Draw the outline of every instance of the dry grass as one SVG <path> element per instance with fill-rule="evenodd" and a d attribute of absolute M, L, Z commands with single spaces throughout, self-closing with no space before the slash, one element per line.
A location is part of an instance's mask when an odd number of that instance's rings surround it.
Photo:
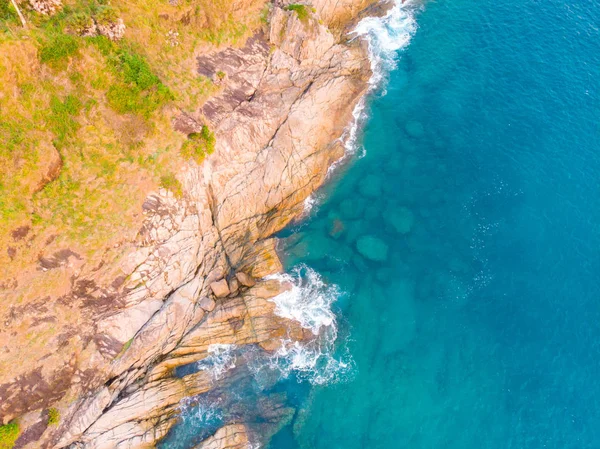
<path fill-rule="evenodd" d="M 265 0 L 224 1 L 183 0 L 175 7 L 164 0 L 112 0 L 111 5 L 127 26 L 125 39 L 116 46 L 95 38 L 83 38 L 67 35 L 65 29 L 76 14 L 88 15 L 98 2 L 71 0 L 60 14 L 49 20 L 26 10 L 31 29 L 23 31 L 10 10 L 0 12 L 0 194 L 0 281 L 21 275 L 24 270 L 34 270 L 38 256 L 60 248 L 70 247 L 92 263 L 121 240 L 133 238 L 141 223 L 141 204 L 148 192 L 171 178 L 185 162 L 179 151 L 186 137 L 172 131 L 171 116 L 177 109 L 194 110 L 219 89 L 210 80 L 197 76 L 195 58 L 202 53 L 226 45 L 239 45 L 260 26 Z M 37 280 L 30 285 L 31 292 L 38 292 L 52 280 L 46 276 L 36 276 Z M 13 232 L 20 227 L 30 228 L 25 238 L 15 238 Z"/>

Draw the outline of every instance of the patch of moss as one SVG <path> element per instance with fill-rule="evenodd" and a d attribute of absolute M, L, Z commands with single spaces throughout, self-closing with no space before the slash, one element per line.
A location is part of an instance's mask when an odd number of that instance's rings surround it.
<path fill-rule="evenodd" d="M 50 408 L 48 411 L 48 425 L 53 426 L 51 425 L 56 425 L 59 423 L 60 419 L 60 412 L 55 408 Z"/>
<path fill-rule="evenodd" d="M 172 192 L 176 197 L 181 198 L 183 195 L 183 189 L 181 184 L 178 180 L 173 173 L 168 173 L 160 177 L 160 186 Z"/>
<path fill-rule="evenodd" d="M 204 124 L 200 133 L 192 133 L 188 136 L 188 140 L 182 145 L 181 152 L 182 156 L 188 159 L 192 158 L 199 164 L 203 161 L 206 156 L 212 154 L 214 151 L 216 140 L 213 132 Z"/>
<path fill-rule="evenodd" d="M 299 19 L 303 24 L 307 24 L 310 16 L 310 12 L 313 10 L 308 7 L 308 6 L 301 4 L 291 4 L 285 7 L 285 9 L 289 11 L 294 11 L 297 15 Z"/>
<path fill-rule="evenodd" d="M 20 428 L 18 423 L 15 419 L 9 423 L 0 427 L 0 449 L 12 449 L 15 443 L 19 436 L 20 432 Z"/>

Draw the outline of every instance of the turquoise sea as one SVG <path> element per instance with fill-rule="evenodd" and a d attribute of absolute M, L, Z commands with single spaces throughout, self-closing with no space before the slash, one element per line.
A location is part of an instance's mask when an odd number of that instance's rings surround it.
<path fill-rule="evenodd" d="M 273 449 L 409 448 L 414 449 L 572 449 L 600 448 L 600 0 L 440 0 L 405 4 L 385 21 L 364 23 L 361 31 L 370 35 L 381 79 L 366 103 L 362 130 L 350 156 L 335 169 L 327 185 L 314 198 L 309 217 L 282 233 L 282 253 L 296 288 L 279 304 L 281 311 L 320 332 L 321 340 L 309 347 L 291 347 L 269 359 L 252 349 L 218 348 L 204 365 L 224 371 L 236 365 L 233 376 L 219 391 L 191 400 L 183 420 L 166 439 L 162 447 L 187 449 L 224 423 L 243 419 L 256 433 L 256 444 Z"/>

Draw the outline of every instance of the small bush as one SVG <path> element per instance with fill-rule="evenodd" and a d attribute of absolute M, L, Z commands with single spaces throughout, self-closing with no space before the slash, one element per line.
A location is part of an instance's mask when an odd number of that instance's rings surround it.
<path fill-rule="evenodd" d="M 95 40 L 100 44 L 100 50 L 108 56 L 111 65 L 120 80 L 112 85 L 107 92 L 107 99 L 110 106 L 119 113 L 135 113 L 147 117 L 166 102 L 174 98 L 169 90 L 152 71 L 146 60 L 131 50 L 118 48 L 106 39 Z"/>
<path fill-rule="evenodd" d="M 50 408 L 48 411 L 48 425 L 56 425 L 59 423 L 60 419 L 60 412 L 55 408 Z"/>
<path fill-rule="evenodd" d="M 205 125 L 203 125 L 201 132 L 188 135 L 188 140 L 183 145 L 181 149 L 181 154 L 188 159 L 193 158 L 199 164 L 203 161 L 206 156 L 213 153 L 214 151 L 216 140 L 213 132 Z"/>
<path fill-rule="evenodd" d="M 79 40 L 73 36 L 65 34 L 55 34 L 47 41 L 43 43 L 40 52 L 40 61 L 49 65 L 55 68 L 64 68 L 69 58 L 77 54 L 79 49 Z"/>
<path fill-rule="evenodd" d="M 216 75 L 219 80 L 223 80 L 226 76 L 226 73 L 222 71 L 218 71 L 217 70 Z"/>
<path fill-rule="evenodd" d="M 299 19 L 303 24 L 307 23 L 310 16 L 310 9 L 306 5 L 300 4 L 291 4 L 285 7 L 285 9 L 289 11 L 295 11 Z"/>
<path fill-rule="evenodd" d="M 15 419 L 9 423 L 0 427 L 0 449 L 12 449 L 15 443 L 19 436 L 20 432 L 19 424 Z"/>
<path fill-rule="evenodd" d="M 169 173 L 160 177 L 160 186 L 172 192 L 177 198 L 181 198 L 183 195 L 183 189 L 181 184 L 174 174 Z"/>

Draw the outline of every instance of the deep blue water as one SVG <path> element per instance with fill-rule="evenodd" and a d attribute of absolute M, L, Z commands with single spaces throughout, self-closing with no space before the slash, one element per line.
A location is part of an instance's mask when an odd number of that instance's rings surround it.
<path fill-rule="evenodd" d="M 384 96 L 379 89 L 371 98 L 361 144 L 365 149 L 336 171 L 309 219 L 282 234 L 288 270 L 304 263 L 341 291 L 333 308 L 338 318 L 337 359 L 353 362 L 340 381 L 317 385 L 294 377 L 264 389 L 246 385 L 236 397 L 271 398 L 286 409 L 285 419 L 268 429 L 255 428 L 265 436 L 276 433 L 268 446 L 272 449 L 404 448 L 419 449 L 600 448 L 600 0 L 447 0 L 427 3 L 414 13 L 419 27 L 409 46 L 397 54 L 397 67 L 389 75 Z"/>

